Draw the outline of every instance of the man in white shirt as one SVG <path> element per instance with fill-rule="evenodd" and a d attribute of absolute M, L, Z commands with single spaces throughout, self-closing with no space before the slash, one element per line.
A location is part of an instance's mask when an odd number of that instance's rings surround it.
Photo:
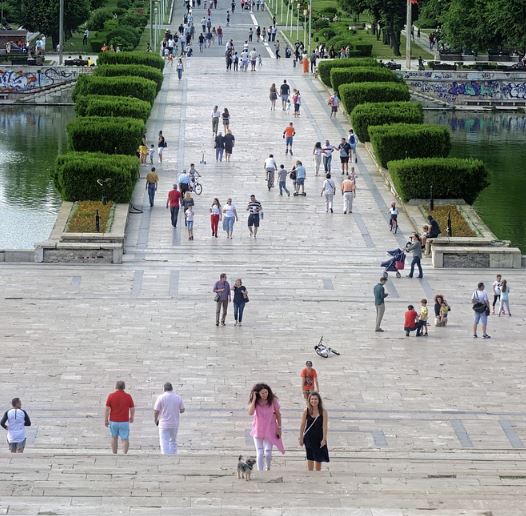
<path fill-rule="evenodd" d="M 181 397 L 173 391 L 173 385 L 168 382 L 164 384 L 164 393 L 157 398 L 154 407 L 154 420 L 159 429 L 159 434 L 161 453 L 167 455 L 175 455 L 177 452 L 177 436 L 180 414 L 184 412 L 185 408 Z"/>
<path fill-rule="evenodd" d="M 484 283 L 480 282 L 477 289 L 473 294 L 471 300 L 474 313 L 473 335 L 474 339 L 478 337 L 477 332 L 477 326 L 480 321 L 483 333 L 483 338 L 487 339 L 491 338 L 487 333 L 487 319 L 490 312 L 490 304 L 488 295 L 484 288 Z"/>
<path fill-rule="evenodd" d="M 266 181 L 269 181 L 269 176 L 271 179 L 272 184 L 273 182 L 274 175 L 277 168 L 277 164 L 273 156 L 273 154 L 270 154 L 268 158 L 266 158 L 264 164 L 264 168 L 266 172 Z"/>
<path fill-rule="evenodd" d="M 5 412 L 0 422 L 0 425 L 7 430 L 7 440 L 10 452 L 12 453 L 23 453 L 26 442 L 26 437 L 25 426 L 31 426 L 31 422 L 26 411 L 21 408 L 22 406 L 20 398 L 14 398 L 11 403 L 13 408 Z"/>

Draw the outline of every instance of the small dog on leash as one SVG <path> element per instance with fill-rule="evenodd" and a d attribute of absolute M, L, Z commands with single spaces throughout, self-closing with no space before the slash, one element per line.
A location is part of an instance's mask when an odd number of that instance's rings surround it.
<path fill-rule="evenodd" d="M 255 466 L 256 460 L 253 458 L 249 458 L 245 461 L 241 455 L 240 455 L 238 459 L 238 463 L 237 468 L 238 479 L 244 479 L 248 481 L 251 479 L 251 474 L 254 464 Z"/>

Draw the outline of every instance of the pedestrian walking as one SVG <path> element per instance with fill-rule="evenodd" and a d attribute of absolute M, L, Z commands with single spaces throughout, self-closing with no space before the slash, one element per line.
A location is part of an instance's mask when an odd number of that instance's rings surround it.
<path fill-rule="evenodd" d="M 7 430 L 7 440 L 9 451 L 12 453 L 23 453 L 26 443 L 26 432 L 25 427 L 31 426 L 31 421 L 26 411 L 22 409 L 22 401 L 17 397 L 12 399 L 11 404 L 12 408 L 6 411 L 0 421 L 0 426 L 6 430 Z"/>
<path fill-rule="evenodd" d="M 183 63 L 181 58 L 180 57 L 177 63 L 176 68 L 176 69 L 179 81 L 180 79 L 181 81 L 183 73 L 184 69 Z"/>
<path fill-rule="evenodd" d="M 322 153 L 324 169 L 325 173 L 330 173 L 331 171 L 332 154 L 337 148 L 332 145 L 329 140 L 326 140 L 325 144 L 322 148 Z"/>
<path fill-rule="evenodd" d="M 407 306 L 407 310 L 404 314 L 404 329 L 406 337 L 410 337 L 410 332 L 417 330 L 418 326 L 418 315 L 412 304 Z M 417 335 L 418 337 L 418 332 Z"/>
<path fill-rule="evenodd" d="M 181 194 L 178 190 L 177 184 L 173 184 L 173 187 L 168 194 L 167 202 L 165 207 L 170 209 L 171 221 L 172 226 L 175 228 L 177 227 L 178 215 L 180 207 Z"/>
<path fill-rule="evenodd" d="M 253 416 L 251 435 L 253 437 L 256 451 L 257 471 L 271 470 L 272 452 L 273 446 L 276 446 L 283 455 L 285 452 L 281 436 L 281 420 L 280 405 L 277 397 L 266 383 L 258 383 L 253 387 L 249 397 L 248 414 Z"/>
<path fill-rule="evenodd" d="M 389 223 L 390 231 L 393 232 L 393 228 L 395 234 L 397 233 L 398 225 L 397 217 L 399 212 L 395 202 L 392 202 L 390 207 L 389 210 Z"/>
<path fill-rule="evenodd" d="M 145 187 L 148 193 L 150 207 L 154 207 L 154 200 L 158 185 L 159 179 L 158 175 L 157 175 L 155 167 L 151 167 L 151 169 L 148 173 L 146 177 L 146 185 Z"/>
<path fill-rule="evenodd" d="M 230 115 L 228 109 L 226 108 L 224 108 L 224 110 L 222 114 L 222 121 L 225 133 L 229 128 L 230 119 Z"/>
<path fill-rule="evenodd" d="M 340 187 L 343 198 L 343 206 L 344 204 L 343 214 L 352 213 L 353 202 L 355 195 L 355 183 L 350 177 L 346 177 L 342 182 Z"/>
<path fill-rule="evenodd" d="M 209 210 L 210 212 L 210 219 L 211 223 L 212 237 L 218 238 L 218 229 L 219 221 L 221 220 L 222 216 L 221 206 L 220 202 L 218 198 L 214 198 L 213 202 Z"/>
<path fill-rule="evenodd" d="M 289 98 L 290 90 L 290 86 L 288 85 L 286 80 L 284 80 L 282 85 L 280 87 L 280 94 L 282 102 L 282 110 L 285 111 L 287 107 L 287 103 Z"/>
<path fill-rule="evenodd" d="M 185 413 L 185 408 L 183 400 L 179 395 L 174 392 L 171 382 L 166 382 L 163 387 L 164 392 L 157 399 L 154 405 L 154 421 L 159 431 L 160 450 L 163 455 L 175 455 L 177 452 L 177 437 L 180 419 L 180 414 Z"/>
<path fill-rule="evenodd" d="M 110 431 L 112 439 L 111 444 L 112 453 L 117 455 L 118 447 L 118 439 L 121 438 L 123 453 L 127 455 L 129 448 L 129 433 L 130 431 L 129 424 L 133 423 L 135 410 L 134 403 L 131 395 L 125 392 L 125 381 L 117 381 L 114 392 L 108 395 L 106 402 L 105 415 L 105 425 Z"/>
<path fill-rule="evenodd" d="M 501 284 L 501 288 L 500 301 L 499 306 L 498 315 L 506 315 L 506 309 L 508 314 L 511 318 L 511 314 L 509 306 L 509 296 L 510 288 L 508 284 L 507 280 L 503 279 Z"/>
<path fill-rule="evenodd" d="M 290 122 L 288 126 L 284 129 L 283 134 L 283 139 L 285 139 L 286 147 L 286 154 L 288 154 L 290 150 L 291 157 L 293 155 L 293 151 L 292 147 L 293 145 L 293 139 L 296 133 L 294 127 L 293 122 Z"/>
<path fill-rule="evenodd" d="M 421 264 L 422 252 L 422 245 L 420 237 L 417 233 L 412 233 L 414 234 L 410 236 L 411 240 L 406 247 L 406 252 L 412 252 L 413 258 L 411 264 L 410 272 L 408 276 L 409 278 L 413 277 L 415 265 L 419 268 L 419 274 L 418 278 L 423 278 L 423 273 Z"/>
<path fill-rule="evenodd" d="M 304 185 L 306 177 L 306 172 L 305 168 L 302 164 L 302 162 L 298 160 L 294 168 L 295 182 L 295 191 L 294 196 L 302 195 L 306 196 L 304 189 Z M 299 192 L 301 188 L 301 193 Z"/>
<path fill-rule="evenodd" d="M 305 364 L 305 366 L 300 373 L 301 383 L 301 389 L 302 395 L 307 402 L 309 397 L 313 392 L 319 392 L 319 388 L 318 377 L 317 371 L 313 367 L 312 361 L 308 360 Z"/>
<path fill-rule="evenodd" d="M 309 395 L 307 402 L 307 406 L 304 411 L 301 419 L 299 441 L 300 446 L 305 446 L 308 471 L 321 471 L 321 464 L 329 462 L 329 456 L 327 444 L 328 426 L 328 413 L 323 407 L 321 396 L 316 391 Z"/>
<path fill-rule="evenodd" d="M 223 43 L 223 29 L 220 24 L 217 28 L 217 32 L 216 30 L 218 40 L 218 44 L 220 47 Z M 227 17 L 227 26 L 229 26 L 230 14 L 228 14 Z"/>
<path fill-rule="evenodd" d="M 227 232 L 227 238 L 232 239 L 234 224 L 238 219 L 237 211 L 235 207 L 232 203 L 232 199 L 228 198 L 226 203 L 223 208 L 223 230 Z"/>
<path fill-rule="evenodd" d="M 427 304 L 427 299 L 423 298 L 421 302 L 420 310 L 418 315 L 417 330 L 416 336 L 428 336 L 428 330 L 427 326 L 428 324 L 429 310 Z"/>
<path fill-rule="evenodd" d="M 244 310 L 245 306 L 249 301 L 248 293 L 246 287 L 242 285 L 242 281 L 239 277 L 235 282 L 233 287 L 234 293 L 233 301 L 234 309 L 234 316 L 235 322 L 234 326 L 241 326 L 242 324 Z"/>
<path fill-rule="evenodd" d="M 188 224 L 187 213 L 188 209 L 194 206 L 195 204 L 190 191 L 186 191 L 181 202 L 182 208 L 185 216 L 184 223 L 185 221 L 185 226 L 188 230 Z M 193 218 L 192 216 L 192 220 L 193 222 Z"/>
<path fill-rule="evenodd" d="M 184 201 L 184 197 L 187 192 L 189 192 L 190 188 L 190 177 L 187 172 L 185 168 L 178 178 L 178 182 L 181 194 Z"/>
<path fill-rule="evenodd" d="M 357 152 L 357 148 L 358 140 L 357 136 L 354 132 L 352 128 L 351 130 L 350 128 L 348 138 L 348 142 L 351 147 L 352 153 L 350 156 L 351 157 L 351 161 L 354 161 L 354 164 L 358 162 Z"/>
<path fill-rule="evenodd" d="M 373 289 L 375 302 L 376 314 L 376 323 L 375 332 L 381 332 L 385 331 L 381 328 L 381 324 L 385 311 L 385 298 L 389 295 L 385 291 L 384 285 L 387 281 L 387 278 L 382 276 L 377 284 Z"/>
<path fill-rule="evenodd" d="M 158 142 L 158 152 L 159 162 L 162 163 L 163 153 L 164 150 L 167 146 L 167 144 L 164 136 L 161 131 L 159 131 Z"/>
<path fill-rule="evenodd" d="M 256 238 L 258 230 L 260 223 L 260 215 L 262 211 L 262 206 L 260 202 L 256 198 L 253 193 L 250 197 L 250 202 L 248 203 L 247 210 L 249 213 L 248 221 L 248 225 L 250 236 Z"/>
<path fill-rule="evenodd" d="M 500 301 L 501 295 L 502 277 L 501 273 L 496 275 L 496 280 L 493 282 L 492 287 L 493 295 L 492 310 L 492 314 L 495 315 L 495 308 L 496 304 Z"/>
<path fill-rule="evenodd" d="M 223 139 L 224 139 L 224 143 L 225 161 L 230 162 L 233 149 L 235 141 L 235 137 L 229 129 L 227 129 L 226 133 Z"/>
<path fill-rule="evenodd" d="M 185 211 L 185 221 L 188 233 L 188 239 L 190 240 L 194 240 L 193 231 L 194 217 L 193 204 L 192 205 L 191 203 Z"/>
<path fill-rule="evenodd" d="M 349 161 L 352 150 L 350 144 L 343 137 L 339 146 L 338 146 L 340 158 L 341 168 L 341 174 L 343 175 L 348 174 Z"/>
<path fill-rule="evenodd" d="M 252 51 L 250 51 L 249 56 L 249 58 L 251 66 L 251 71 L 256 71 L 256 67 L 257 59 L 258 54 L 255 47 L 254 47 Z"/>
<path fill-rule="evenodd" d="M 333 201 L 336 189 L 336 186 L 333 179 L 331 178 L 331 174 L 327 172 L 326 178 L 322 185 L 321 196 L 325 196 L 326 208 L 326 213 L 330 212 L 333 213 Z"/>
<path fill-rule="evenodd" d="M 213 136 L 217 136 L 218 130 L 219 119 L 221 116 L 221 114 L 219 110 L 217 105 L 215 105 L 211 115 L 212 121 L 212 126 Z"/>
<path fill-rule="evenodd" d="M 269 99 L 270 97 L 271 106 L 270 110 L 272 111 L 275 110 L 277 97 L 277 91 L 275 83 L 273 83 L 270 88 L 270 92 Z"/>
<path fill-rule="evenodd" d="M 322 149 L 321 142 L 316 142 L 314 146 L 313 153 L 315 164 L 316 169 L 315 174 L 317 176 L 319 175 L 319 171 L 322 159 L 322 153 L 323 155 Z"/>
<path fill-rule="evenodd" d="M 290 192 L 287 187 L 286 185 L 287 177 L 288 173 L 283 164 L 281 164 L 278 172 L 279 192 L 280 196 L 284 195 L 283 194 L 283 190 L 290 198 Z"/>
<path fill-rule="evenodd" d="M 222 161 L 225 147 L 225 143 L 224 138 L 221 132 L 219 132 L 215 138 L 215 144 L 214 146 L 216 154 L 216 162 L 218 161 Z"/>
<path fill-rule="evenodd" d="M 472 304 L 472 308 L 474 311 L 473 338 L 477 338 L 477 327 L 479 323 L 481 324 L 483 333 L 483 338 L 487 339 L 491 338 L 487 333 L 487 322 L 490 311 L 490 306 L 488 294 L 485 290 L 485 286 L 483 282 L 479 282 L 477 288 L 478 289 L 473 292 L 471 300 Z"/>
<path fill-rule="evenodd" d="M 230 286 L 227 280 L 227 276 L 225 273 L 221 273 L 219 281 L 214 284 L 213 292 L 215 293 L 216 311 L 216 326 L 219 326 L 220 316 L 221 314 L 221 322 L 222 326 L 226 326 L 226 317 L 228 308 L 228 304 L 231 300 L 231 293 Z"/>
<path fill-rule="evenodd" d="M 295 118 L 300 117 L 300 110 L 302 99 L 301 100 L 301 95 L 299 90 L 295 89 L 293 95 L 292 100 L 294 107 L 294 116 Z"/>

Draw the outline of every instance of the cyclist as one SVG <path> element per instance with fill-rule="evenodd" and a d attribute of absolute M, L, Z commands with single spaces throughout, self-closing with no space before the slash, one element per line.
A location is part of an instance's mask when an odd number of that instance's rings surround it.
<path fill-rule="evenodd" d="M 269 191 L 274 185 L 274 176 L 277 169 L 277 164 L 272 154 L 271 153 L 264 163 L 264 168 L 266 172 L 266 179 L 268 186 Z"/>
<path fill-rule="evenodd" d="M 389 224 L 391 233 L 392 232 L 396 233 L 397 231 L 398 225 L 397 221 L 398 213 L 398 209 L 395 202 L 392 202 L 389 211 L 390 217 Z"/>
<path fill-rule="evenodd" d="M 196 164 L 192 163 L 190 164 L 190 168 L 188 171 L 188 175 L 190 180 L 191 190 L 195 190 L 195 186 L 198 177 L 201 177 L 201 174 L 195 169 L 195 165 Z"/>

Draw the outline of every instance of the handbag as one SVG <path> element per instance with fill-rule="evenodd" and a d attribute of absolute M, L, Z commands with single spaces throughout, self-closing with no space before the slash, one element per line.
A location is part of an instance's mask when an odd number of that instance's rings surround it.
<path fill-rule="evenodd" d="M 221 301 L 220 300 L 220 296 L 217 292 L 214 298 L 214 301 L 217 302 Z"/>
<path fill-rule="evenodd" d="M 249 302 L 249 298 L 247 293 L 246 290 L 242 293 L 242 296 L 245 303 L 248 303 Z"/>

